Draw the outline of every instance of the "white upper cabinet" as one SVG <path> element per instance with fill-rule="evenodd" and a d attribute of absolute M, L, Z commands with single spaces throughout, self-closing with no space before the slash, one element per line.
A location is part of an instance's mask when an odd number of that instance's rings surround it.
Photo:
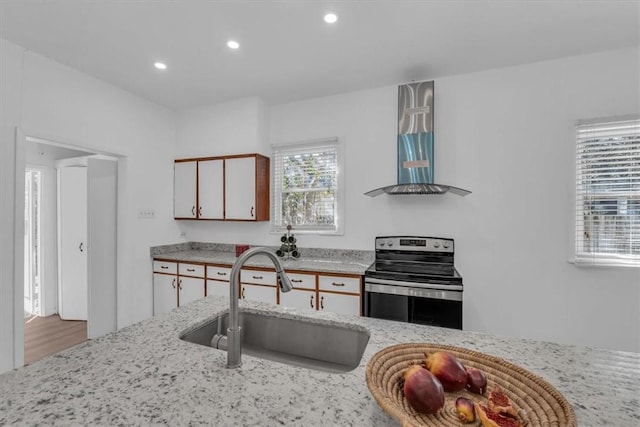
<path fill-rule="evenodd" d="M 174 165 L 174 218 L 197 218 L 197 161 L 177 161 Z"/>
<path fill-rule="evenodd" d="M 198 198 L 199 202 L 198 219 L 224 219 L 224 159 L 208 160 L 198 161 Z"/>
<path fill-rule="evenodd" d="M 239 155 L 176 160 L 174 182 L 174 218 L 181 219 L 255 221 L 268 221 L 270 210 L 270 158 L 257 154 L 244 154 Z"/>
<path fill-rule="evenodd" d="M 256 161 L 255 157 L 242 157 L 238 158 L 231 158 L 226 160 L 226 219 L 251 220 L 255 220 L 256 214 L 256 207 L 255 203 L 256 197 Z"/>

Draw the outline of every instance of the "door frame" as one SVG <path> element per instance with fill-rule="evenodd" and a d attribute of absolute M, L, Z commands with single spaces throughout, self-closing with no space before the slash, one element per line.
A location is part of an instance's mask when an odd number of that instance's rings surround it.
<path fill-rule="evenodd" d="M 66 138 L 47 135 L 43 135 L 37 132 L 16 127 L 15 138 L 15 163 L 14 176 L 15 180 L 14 197 L 14 278 L 13 313 L 14 317 L 13 340 L 14 369 L 24 365 L 24 310 L 23 306 L 24 292 L 24 201 L 26 158 L 26 142 L 42 143 L 77 150 L 91 152 L 117 159 L 117 202 L 116 267 L 115 275 L 116 279 L 116 331 L 119 327 L 118 322 L 119 314 L 118 293 L 123 281 L 121 267 L 124 263 L 125 245 L 125 228 L 122 221 L 125 217 L 126 195 L 125 191 L 127 179 L 126 171 L 127 161 L 126 153 L 116 152 L 88 144 L 70 140 Z"/>

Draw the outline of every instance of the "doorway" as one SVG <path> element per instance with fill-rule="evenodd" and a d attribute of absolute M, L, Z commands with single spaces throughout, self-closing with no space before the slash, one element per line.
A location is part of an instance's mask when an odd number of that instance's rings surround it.
<path fill-rule="evenodd" d="M 81 150 L 42 140 L 25 137 L 24 293 L 24 364 L 30 363 L 116 329 L 116 216 L 118 158 L 98 154 L 90 150 Z M 74 164 L 81 164 L 86 173 L 86 185 L 84 191 L 84 208 L 85 238 L 70 248 L 61 243 L 77 237 L 60 227 L 61 215 L 60 203 L 68 204 L 68 197 L 61 201 L 62 194 L 77 191 L 77 187 L 61 190 L 60 171 Z M 82 278 L 75 277 L 76 283 L 70 289 L 67 285 L 70 277 L 65 271 L 75 273 L 79 268 L 68 268 L 69 263 L 61 262 L 77 248 L 84 255 L 83 267 L 87 274 Z M 67 315 L 79 304 L 85 316 Z M 94 224 L 101 224 L 99 233 L 88 225 L 92 218 Z M 89 235 L 93 236 L 94 250 L 90 249 Z M 92 197 L 87 196 L 91 190 L 95 193 Z"/>
<path fill-rule="evenodd" d="M 25 318 L 40 316 L 41 246 L 41 193 L 42 171 L 34 168 L 27 168 L 25 172 L 25 194 L 24 259 L 24 306 Z"/>

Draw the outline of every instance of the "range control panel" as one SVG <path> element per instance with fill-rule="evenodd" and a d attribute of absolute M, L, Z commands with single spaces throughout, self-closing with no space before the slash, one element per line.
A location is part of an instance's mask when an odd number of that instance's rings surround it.
<path fill-rule="evenodd" d="M 454 253 L 454 240 L 446 238 L 428 237 L 396 236 L 389 236 L 387 237 L 376 237 L 375 242 L 375 249 L 378 250 L 415 251 L 426 252 L 439 252 Z"/>

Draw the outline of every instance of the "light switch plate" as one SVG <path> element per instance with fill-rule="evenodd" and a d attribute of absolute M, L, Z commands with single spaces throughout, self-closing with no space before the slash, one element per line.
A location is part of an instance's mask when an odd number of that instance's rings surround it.
<path fill-rule="evenodd" d="M 151 209 L 140 209 L 138 213 L 138 218 L 141 219 L 151 219 L 155 218 L 155 210 Z"/>

